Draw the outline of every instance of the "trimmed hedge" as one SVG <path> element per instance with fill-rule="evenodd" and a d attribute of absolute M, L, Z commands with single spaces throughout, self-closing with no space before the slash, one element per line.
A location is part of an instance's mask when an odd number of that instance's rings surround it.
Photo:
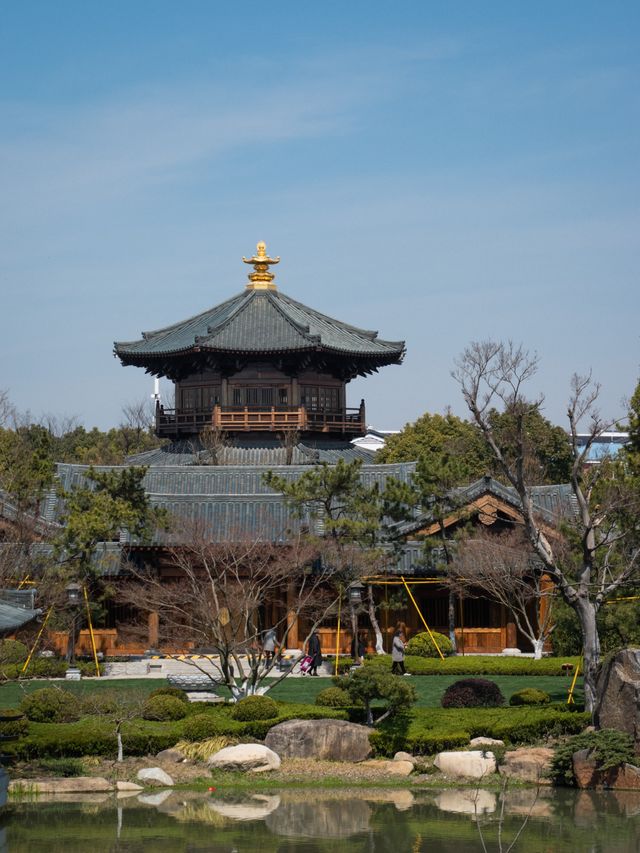
<path fill-rule="evenodd" d="M 566 672 L 562 669 L 563 664 L 570 664 L 575 668 L 579 662 L 579 657 L 558 657 L 541 659 L 494 656 L 484 656 L 480 655 L 464 656 L 460 655 L 447 657 L 443 660 L 406 655 L 405 664 L 408 671 L 415 675 L 497 675 L 566 676 Z M 365 666 L 373 666 L 391 669 L 391 655 L 377 655 L 365 660 Z"/>
<path fill-rule="evenodd" d="M 590 714 L 572 711 L 569 706 L 559 704 L 542 707 L 486 708 L 460 709 L 414 709 L 412 713 L 384 723 L 369 737 L 377 755 L 391 756 L 397 751 L 408 751 L 414 754 L 432 754 L 438 751 L 466 746 L 473 737 L 484 736 L 504 740 L 506 744 L 513 745 L 532 743 L 545 738 L 580 733 L 590 722 Z"/>
<path fill-rule="evenodd" d="M 11 639 L 5 639 L 0 642 L 0 665 L 15 664 L 23 664 L 26 660 L 28 656 L 28 649 L 26 645 L 19 641 Z"/>
<path fill-rule="evenodd" d="M 189 705 L 189 700 L 187 694 L 183 689 L 175 687 L 167 686 L 156 689 L 148 695 L 148 699 L 157 696 L 171 696 L 180 700 Z"/>
<path fill-rule="evenodd" d="M 67 691 L 53 687 L 37 689 L 23 698 L 20 706 L 21 710 L 30 721 L 42 723 L 67 723 L 77 720 L 81 714 L 81 705 L 75 695 Z"/>
<path fill-rule="evenodd" d="M 0 737 L 5 738 L 15 738 L 25 736 L 29 728 L 29 722 L 21 709 L 6 709 L 0 712 L 3 719 L 0 722 Z"/>
<path fill-rule="evenodd" d="M 255 695 L 244 698 L 237 702 L 233 709 L 232 714 L 233 719 L 243 722 L 248 722 L 256 720 L 271 720 L 278 716 L 279 711 L 278 704 L 272 698 L 262 695 Z"/>
<path fill-rule="evenodd" d="M 443 708 L 499 707 L 505 704 L 504 696 L 496 683 L 487 679 L 475 678 L 467 678 L 455 682 L 447 688 L 442 698 L 441 703 Z"/>
<path fill-rule="evenodd" d="M 143 707 L 142 716 L 145 720 L 166 721 L 174 721 L 179 720 L 187 716 L 188 710 L 187 706 L 183 700 L 171 695 L 155 695 L 147 699 Z"/>
<path fill-rule="evenodd" d="M 30 662 L 26 672 L 22 672 L 24 663 L 12 663 L 0 667 L 0 680 L 36 679 L 47 678 L 60 678 L 64 676 L 69 666 L 66 661 L 54 658 L 33 658 Z M 81 661 L 76 664 L 82 675 L 86 677 L 92 677 L 96 674 L 94 662 Z M 99 668 L 101 675 L 104 671 L 104 665 L 100 663 Z"/>
<path fill-rule="evenodd" d="M 533 705 L 542 705 L 550 703 L 550 696 L 546 691 L 531 687 L 518 691 L 511 696 L 509 702 L 510 706 Z"/>
<path fill-rule="evenodd" d="M 406 646 L 406 654 L 410 656 L 415 656 L 423 658 L 436 658 L 440 659 L 440 655 L 431 638 L 433 636 L 441 653 L 445 656 L 450 655 L 453 650 L 452 644 L 449 638 L 437 632 L 433 632 L 430 636 L 428 632 L 421 632 L 412 637 L 408 642 Z"/>
<path fill-rule="evenodd" d="M 315 702 L 316 706 L 334 708 L 347 708 L 351 706 L 352 702 L 348 692 L 340 687 L 329 687 L 320 691 L 316 697 Z"/>

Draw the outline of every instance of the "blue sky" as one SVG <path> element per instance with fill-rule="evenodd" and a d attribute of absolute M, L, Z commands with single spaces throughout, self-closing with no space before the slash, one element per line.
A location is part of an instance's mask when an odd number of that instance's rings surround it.
<path fill-rule="evenodd" d="M 366 397 L 368 420 L 379 428 L 399 428 L 425 411 L 465 413 L 459 390 L 450 375 L 454 359 L 472 339 L 511 338 L 538 352 L 542 365 L 531 391 L 545 393 L 547 417 L 562 424 L 571 373 L 591 370 L 602 386 L 602 414 L 617 417 L 640 376 L 638 327 L 640 222 L 639 190 L 640 6 L 636 3 L 381 3 L 35 2 L 4 4 L 0 25 L 0 385 L 21 409 L 76 416 L 89 427 L 118 424 L 122 405 L 150 394 L 152 382 L 142 371 L 118 365 L 111 344 L 184 318 L 241 291 L 247 276 L 242 260 L 261 238 L 281 259 L 276 280 L 286 294 L 340 319 L 408 342 L 405 364 L 351 384 L 350 401 Z"/>

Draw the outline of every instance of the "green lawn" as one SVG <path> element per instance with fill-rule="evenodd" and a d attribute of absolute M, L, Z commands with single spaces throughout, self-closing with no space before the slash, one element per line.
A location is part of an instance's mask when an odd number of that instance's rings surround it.
<path fill-rule="evenodd" d="M 143 696 L 167 684 L 166 679 L 113 679 L 97 680 L 93 679 L 73 682 L 37 680 L 18 682 L 6 682 L 0 688 L 0 708 L 18 707 L 23 695 L 41 687 L 57 686 L 81 695 L 103 690 L 130 691 Z M 535 687 L 549 693 L 552 701 L 566 701 L 571 679 L 555 676 L 487 676 L 498 685 L 507 700 L 513 693 L 526 687 Z M 332 685 L 332 679 L 327 677 L 288 678 L 272 690 L 272 697 L 283 701 L 313 704 L 319 691 Z M 439 707 L 442 695 L 449 685 L 463 676 L 453 675 L 435 675 L 431 676 L 413 676 L 408 680 L 415 686 L 418 696 L 417 707 Z M 578 704 L 583 702 L 582 679 L 579 677 L 575 697 Z"/>
<path fill-rule="evenodd" d="M 512 694 L 526 687 L 534 687 L 549 693 L 552 701 L 566 701 L 571 679 L 553 676 L 485 676 L 497 684 L 508 701 Z M 313 702 L 318 692 L 333 684 L 330 678 L 316 677 L 286 679 L 269 694 L 275 699 L 294 702 Z M 439 707 L 442 695 L 449 685 L 467 676 L 450 675 L 413 676 L 407 680 L 415 686 L 418 696 L 417 707 Z M 583 703 L 582 679 L 580 676 L 575 693 L 576 702 Z"/>

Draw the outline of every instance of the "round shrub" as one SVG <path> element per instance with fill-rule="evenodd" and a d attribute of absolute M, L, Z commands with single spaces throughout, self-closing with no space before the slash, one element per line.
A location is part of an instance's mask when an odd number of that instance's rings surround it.
<path fill-rule="evenodd" d="M 321 690 L 316 696 L 315 703 L 317 706 L 333 708 L 343 708 L 351 706 L 352 702 L 348 692 L 340 687 L 332 687 Z"/>
<path fill-rule="evenodd" d="M 268 696 L 253 695 L 240 700 L 234 707 L 232 713 L 232 718 L 238 721 L 246 722 L 258 720 L 267 720 L 272 719 L 278 716 L 278 707 L 276 702 Z"/>
<path fill-rule="evenodd" d="M 160 695 L 148 698 L 143 707 L 142 717 L 147 720 L 162 721 L 174 721 L 182 719 L 187 715 L 187 707 L 183 701 L 173 696 Z"/>
<path fill-rule="evenodd" d="M 28 656 L 28 650 L 25 644 L 16 640 L 9 639 L 5 639 L 0 642 L 0 664 L 23 664 L 26 660 Z"/>
<path fill-rule="evenodd" d="M 182 701 L 187 704 L 189 704 L 189 700 L 185 691 L 180 688 L 165 686 L 167 687 L 162 687 L 155 690 L 150 693 L 148 699 L 157 696 L 172 696 Z"/>
<path fill-rule="evenodd" d="M 5 738 L 17 738 L 27 734 L 29 726 L 28 720 L 20 709 L 5 709 L 0 712 L 0 737 Z"/>
<path fill-rule="evenodd" d="M 116 695 L 112 692 L 108 691 L 103 693 L 90 694 L 82 703 L 82 709 L 85 714 L 90 715 L 108 715 L 116 713 L 118 709 L 118 701 Z"/>
<path fill-rule="evenodd" d="M 81 714 L 81 706 L 76 696 L 62 689 L 52 687 L 39 689 L 27 695 L 22 699 L 20 707 L 23 712 L 30 721 L 43 723 L 56 722 L 70 722 L 78 720 Z"/>
<path fill-rule="evenodd" d="M 192 716 L 184 722 L 184 737 L 189 741 L 201 741 L 220 736 L 221 735 L 220 724 L 214 715 L 205 713 L 200 713 Z"/>
<path fill-rule="evenodd" d="M 420 657 L 431 658 L 439 657 L 438 652 L 428 632 L 421 632 L 412 637 L 408 642 L 406 648 L 406 654 Z M 431 632 L 434 638 L 443 655 L 447 655 L 451 654 L 453 649 L 452 644 L 449 638 L 437 632 Z"/>
<path fill-rule="evenodd" d="M 533 705 L 541 705 L 550 703 L 550 695 L 544 691 L 536 688 L 525 688 L 511 695 L 509 702 L 510 706 Z"/>
<path fill-rule="evenodd" d="M 493 682 L 486 679 L 469 678 L 457 681 L 448 687 L 441 700 L 442 707 L 447 708 L 492 707 L 497 707 L 505 704 L 505 699 L 498 686 Z"/>

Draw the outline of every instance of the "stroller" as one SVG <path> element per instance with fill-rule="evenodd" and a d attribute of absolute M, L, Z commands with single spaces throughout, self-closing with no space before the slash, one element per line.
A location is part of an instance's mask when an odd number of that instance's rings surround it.
<path fill-rule="evenodd" d="M 300 663 L 300 670 L 302 675 L 306 675 L 309 671 L 313 663 L 313 657 L 306 655 L 302 659 Z"/>

